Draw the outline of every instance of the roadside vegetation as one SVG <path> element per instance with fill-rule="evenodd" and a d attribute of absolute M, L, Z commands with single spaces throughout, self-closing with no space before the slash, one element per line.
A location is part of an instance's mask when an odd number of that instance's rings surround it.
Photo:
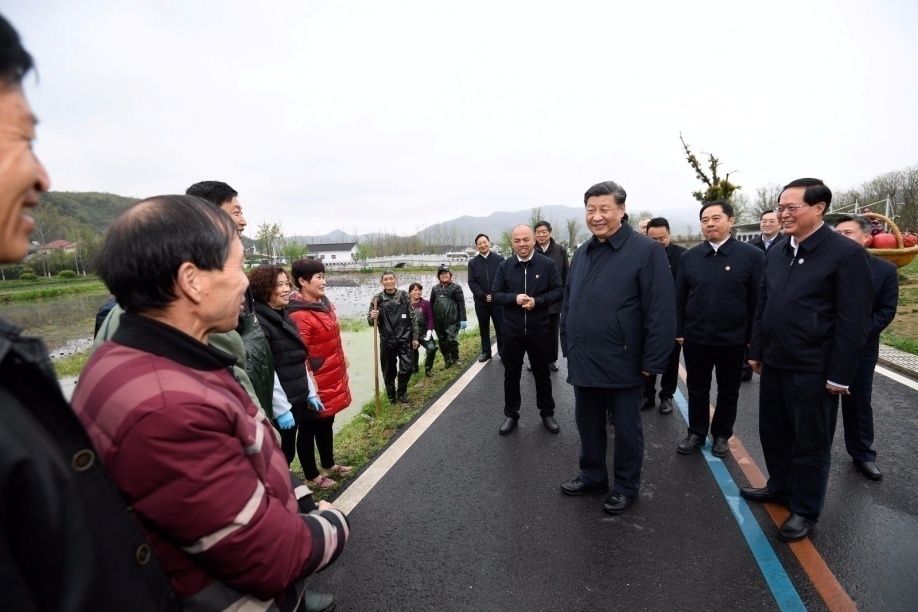
<path fill-rule="evenodd" d="M 0 302 L 31 300 L 74 294 L 105 291 L 106 287 L 94 274 L 85 276 L 65 277 L 48 277 L 39 276 L 33 280 L 14 280 L 0 281 Z"/>
<path fill-rule="evenodd" d="M 374 398 L 364 403 L 359 414 L 334 436 L 335 459 L 339 464 L 352 466 L 356 469 L 350 475 L 333 477 L 339 483 L 336 488 L 324 491 L 313 491 L 316 501 L 334 496 L 341 487 L 342 482 L 354 479 L 376 454 L 385 448 L 396 433 L 409 422 L 424 408 L 449 384 L 464 372 L 464 368 L 443 369 L 443 363 L 439 356 L 431 378 L 424 377 L 423 370 L 411 378 L 408 390 L 409 404 L 389 404 L 380 380 L 381 393 L 379 415 L 376 415 L 376 407 Z M 460 333 L 460 361 L 466 365 L 477 359 L 480 349 L 480 338 L 477 330 L 468 330 Z M 303 479 L 304 473 L 297 458 L 290 468 Z"/>
<path fill-rule="evenodd" d="M 51 360 L 56 374 L 59 379 L 78 376 L 82 369 L 89 359 L 91 350 L 87 349 L 86 351 L 80 352 Z"/>
<path fill-rule="evenodd" d="M 881 342 L 903 351 L 918 355 L 918 258 L 899 270 L 899 302 L 896 316 L 893 322 L 881 335 Z"/>

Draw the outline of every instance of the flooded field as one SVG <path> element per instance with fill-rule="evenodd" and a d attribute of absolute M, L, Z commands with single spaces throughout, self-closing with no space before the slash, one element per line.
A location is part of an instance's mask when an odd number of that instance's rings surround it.
<path fill-rule="evenodd" d="M 350 388 L 353 400 L 351 407 L 339 414 L 335 424 L 337 430 L 357 414 L 362 404 L 372 399 L 374 391 L 374 362 L 372 329 L 366 323 L 365 319 L 372 297 L 382 289 L 378 274 L 335 273 L 328 276 L 327 295 L 336 307 L 340 319 L 345 320 L 345 328 L 351 330 L 343 333 L 345 353 L 349 363 Z M 54 358 L 86 350 L 91 346 L 96 312 L 111 296 L 106 292 L 34 300 L 0 303 L 0 316 L 23 327 L 27 335 L 42 336 Z M 407 290 L 410 283 L 419 282 L 423 287 L 425 300 L 436 281 L 435 270 L 428 273 L 406 272 L 397 276 L 399 289 Z M 454 280 L 462 286 L 465 294 L 469 328 L 477 326 L 471 293 L 466 283 L 466 269 L 454 271 Z M 438 361 L 437 367 L 442 367 L 442 362 Z"/>

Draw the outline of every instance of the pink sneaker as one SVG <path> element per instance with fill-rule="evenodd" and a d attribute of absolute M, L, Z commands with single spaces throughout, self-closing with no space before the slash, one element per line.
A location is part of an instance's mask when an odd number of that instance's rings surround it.
<path fill-rule="evenodd" d="M 337 475 L 341 476 L 349 474 L 353 471 L 354 468 L 350 466 L 345 466 L 336 464 L 331 467 L 323 470 L 322 469 L 322 473 L 326 475 Z"/>

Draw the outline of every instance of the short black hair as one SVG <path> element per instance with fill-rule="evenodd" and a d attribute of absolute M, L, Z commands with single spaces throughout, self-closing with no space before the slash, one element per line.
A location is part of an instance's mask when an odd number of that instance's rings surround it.
<path fill-rule="evenodd" d="M 664 227 L 670 233 L 670 226 L 667 219 L 660 217 L 650 219 L 647 225 L 647 229 L 658 227 Z"/>
<path fill-rule="evenodd" d="M 183 195 L 168 195 L 145 199 L 120 215 L 111 226 L 94 260 L 97 273 L 123 308 L 128 312 L 139 313 L 162 309 L 176 299 L 175 284 L 180 266 L 188 261 L 203 270 L 222 270 L 226 263 L 233 241 L 238 239 L 235 224 L 229 215 L 200 198 Z"/>
<path fill-rule="evenodd" d="M 784 186 L 782 193 L 789 188 L 804 187 L 803 202 L 811 206 L 820 203 L 824 203 L 825 207 L 821 214 L 824 214 L 828 209 L 831 203 L 832 197 L 832 193 L 822 180 L 813 178 L 801 178 L 793 181 Z"/>
<path fill-rule="evenodd" d="M 382 274 L 380 278 L 382 280 L 385 276 L 390 275 L 397 279 L 394 270 L 390 269 L 386 269 Z"/>
<path fill-rule="evenodd" d="M 734 211 L 732 204 L 726 201 L 720 200 L 711 201 L 703 203 L 701 209 L 699 213 L 699 220 L 701 219 L 705 210 L 710 207 L 715 206 L 721 206 L 723 211 L 727 216 L 731 218 L 735 216 Z"/>
<path fill-rule="evenodd" d="M 852 222 L 856 223 L 864 234 L 871 234 L 872 228 L 872 222 L 868 217 L 861 215 L 846 214 L 839 217 L 835 222 L 835 227 L 837 228 L 839 224 L 846 222 Z"/>
<path fill-rule="evenodd" d="M 553 232 L 553 228 L 549 222 L 544 220 L 540 220 L 534 225 L 533 230 L 535 230 L 539 228 L 540 227 L 545 227 L 548 231 L 549 233 Z"/>
<path fill-rule="evenodd" d="M 7 86 L 16 86 L 21 84 L 23 78 L 34 66 L 33 60 L 31 56 L 22 45 L 18 32 L 13 27 L 4 17 L 0 14 L 0 85 Z"/>
<path fill-rule="evenodd" d="M 490 238 L 485 234 L 484 233 L 480 233 L 475 237 L 474 244 L 477 244 L 478 240 L 482 237 L 485 237 L 490 243 Z"/>
<path fill-rule="evenodd" d="M 410 292 L 414 290 L 416 288 L 422 290 L 423 290 L 423 288 L 421 284 L 417 282 L 414 282 L 409 285 L 408 291 Z"/>
<path fill-rule="evenodd" d="M 584 193 L 584 204 L 586 205 L 589 198 L 592 197 L 607 195 L 612 195 L 616 203 L 620 206 L 624 205 L 626 200 L 627 195 L 624 189 L 618 184 L 613 181 L 605 181 L 592 186 Z"/>
<path fill-rule="evenodd" d="M 772 209 L 768 209 L 770 210 L 765 210 L 761 212 L 760 217 L 760 221 L 767 214 L 776 214 L 774 210 Z"/>
<path fill-rule="evenodd" d="M 201 181 L 190 186 L 186 191 L 186 195 L 195 196 L 203 199 L 218 207 L 238 196 L 238 192 L 224 182 L 218 181 Z"/>
<path fill-rule="evenodd" d="M 326 269 L 323 262 L 317 259 L 309 259 L 303 258 L 293 262 L 291 271 L 292 275 L 290 281 L 298 289 L 300 289 L 298 278 L 304 278 L 308 284 L 316 274 L 325 273 Z"/>

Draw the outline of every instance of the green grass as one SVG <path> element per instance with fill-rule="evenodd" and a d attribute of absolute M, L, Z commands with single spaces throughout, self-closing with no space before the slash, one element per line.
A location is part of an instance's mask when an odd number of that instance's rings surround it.
<path fill-rule="evenodd" d="M 90 350 L 78 353 L 52 360 L 55 371 L 58 378 L 64 378 L 77 376 L 85 365 L 89 358 L 90 354 Z"/>
<path fill-rule="evenodd" d="M 880 338 L 882 343 L 912 354 L 918 355 L 918 342 L 914 339 L 887 332 L 882 332 Z"/>
<path fill-rule="evenodd" d="M 335 489 L 314 492 L 315 501 L 334 496 L 342 481 L 353 479 L 360 473 L 360 469 L 369 463 L 375 455 L 386 447 L 393 436 L 408 423 L 438 394 L 465 370 L 458 368 L 442 369 L 442 359 L 438 358 L 433 377 L 427 378 L 422 372 L 412 377 L 408 390 L 409 404 L 390 404 L 382 390 L 378 418 L 376 414 L 375 400 L 370 400 L 363 405 L 359 414 L 336 434 L 334 439 L 335 459 L 338 464 L 352 466 L 356 469 L 347 476 L 337 476 L 333 478 L 340 483 Z M 480 338 L 477 329 L 460 333 L 460 359 L 463 364 L 467 364 L 477 357 L 480 350 Z M 302 479 L 305 474 L 297 458 L 290 467 Z"/>
<path fill-rule="evenodd" d="M 90 280 L 83 279 L 59 280 L 55 283 L 49 281 L 57 279 L 47 279 L 31 282 L 21 282 L 20 286 L 9 287 L 10 282 L 4 283 L 0 293 L 0 302 L 32 300 L 75 294 L 105 291 L 107 287 L 101 282 L 94 278 Z"/>
<path fill-rule="evenodd" d="M 365 316 L 355 316 L 346 318 L 339 319 L 339 324 L 342 332 L 363 332 L 369 327 Z"/>

